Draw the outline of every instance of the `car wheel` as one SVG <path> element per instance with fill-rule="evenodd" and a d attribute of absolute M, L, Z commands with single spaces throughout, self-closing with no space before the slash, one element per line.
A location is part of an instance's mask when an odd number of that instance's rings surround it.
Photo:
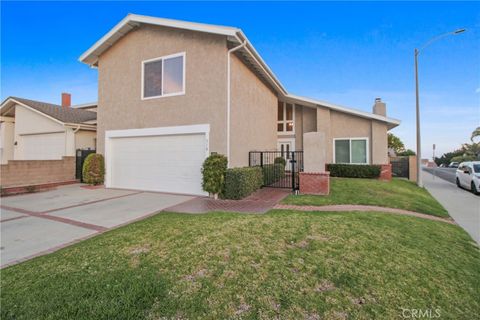
<path fill-rule="evenodd" d="M 471 190 L 475 195 L 479 194 L 479 193 L 474 182 L 472 180 L 471 185 Z"/>
<path fill-rule="evenodd" d="M 459 180 L 457 176 L 456 181 L 456 183 L 457 187 L 461 188 L 461 185 Z"/>

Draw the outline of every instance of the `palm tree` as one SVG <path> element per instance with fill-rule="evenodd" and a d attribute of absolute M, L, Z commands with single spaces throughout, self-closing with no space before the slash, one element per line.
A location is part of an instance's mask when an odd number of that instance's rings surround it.
<path fill-rule="evenodd" d="M 472 143 L 475 137 L 479 137 L 480 135 L 480 127 L 478 127 L 472 132 L 471 139 Z"/>

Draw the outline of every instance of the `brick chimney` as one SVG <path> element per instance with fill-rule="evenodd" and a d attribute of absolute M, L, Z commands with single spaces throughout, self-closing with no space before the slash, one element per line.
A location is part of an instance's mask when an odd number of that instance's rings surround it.
<path fill-rule="evenodd" d="M 61 103 L 62 107 L 67 108 L 69 108 L 71 105 L 71 94 L 67 93 L 62 93 L 61 98 Z"/>
<path fill-rule="evenodd" d="M 386 116 L 386 104 L 383 102 L 382 102 L 381 98 L 377 98 L 375 99 L 375 103 L 373 106 L 373 113 L 379 115 Z"/>

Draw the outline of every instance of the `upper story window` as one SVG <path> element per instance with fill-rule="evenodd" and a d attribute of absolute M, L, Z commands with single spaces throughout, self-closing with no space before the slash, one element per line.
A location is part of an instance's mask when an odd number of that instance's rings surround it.
<path fill-rule="evenodd" d="M 279 101 L 278 100 L 277 123 L 277 132 L 290 133 L 294 133 L 294 114 L 295 112 L 294 107 L 292 104 Z"/>
<path fill-rule="evenodd" d="M 342 138 L 340 139 L 334 139 L 334 163 L 360 164 L 368 164 L 368 138 Z"/>
<path fill-rule="evenodd" d="M 148 60 L 142 62 L 142 99 L 148 99 L 168 96 L 181 95 L 185 93 L 185 52 L 180 53 Z"/>

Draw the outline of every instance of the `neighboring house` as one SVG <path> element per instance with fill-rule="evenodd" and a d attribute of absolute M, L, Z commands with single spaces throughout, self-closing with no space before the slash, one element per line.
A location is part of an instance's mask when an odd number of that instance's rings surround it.
<path fill-rule="evenodd" d="M 96 143 L 96 112 L 77 109 L 70 105 L 70 95 L 62 94 L 62 106 L 53 104 L 15 97 L 9 97 L 0 105 L 0 142 L 1 164 L 5 164 L 10 160 L 42 160 L 61 159 L 65 156 L 75 156 L 75 149 L 95 149 Z"/>
<path fill-rule="evenodd" d="M 80 57 L 80 61 L 98 69 L 99 98 L 98 103 L 97 152 L 106 155 L 106 186 L 113 187 L 197 194 L 202 194 L 200 168 L 205 157 L 212 152 L 228 155 L 229 167 L 248 166 L 249 150 L 303 150 L 303 133 L 315 131 L 324 132 L 327 146 L 325 151 L 327 162 L 388 164 L 387 149 L 387 131 L 398 125 L 400 121 L 386 117 L 386 105 L 377 98 L 372 113 L 360 111 L 313 99 L 292 95 L 282 85 L 240 29 L 135 15 L 130 14 L 98 41 Z"/>

